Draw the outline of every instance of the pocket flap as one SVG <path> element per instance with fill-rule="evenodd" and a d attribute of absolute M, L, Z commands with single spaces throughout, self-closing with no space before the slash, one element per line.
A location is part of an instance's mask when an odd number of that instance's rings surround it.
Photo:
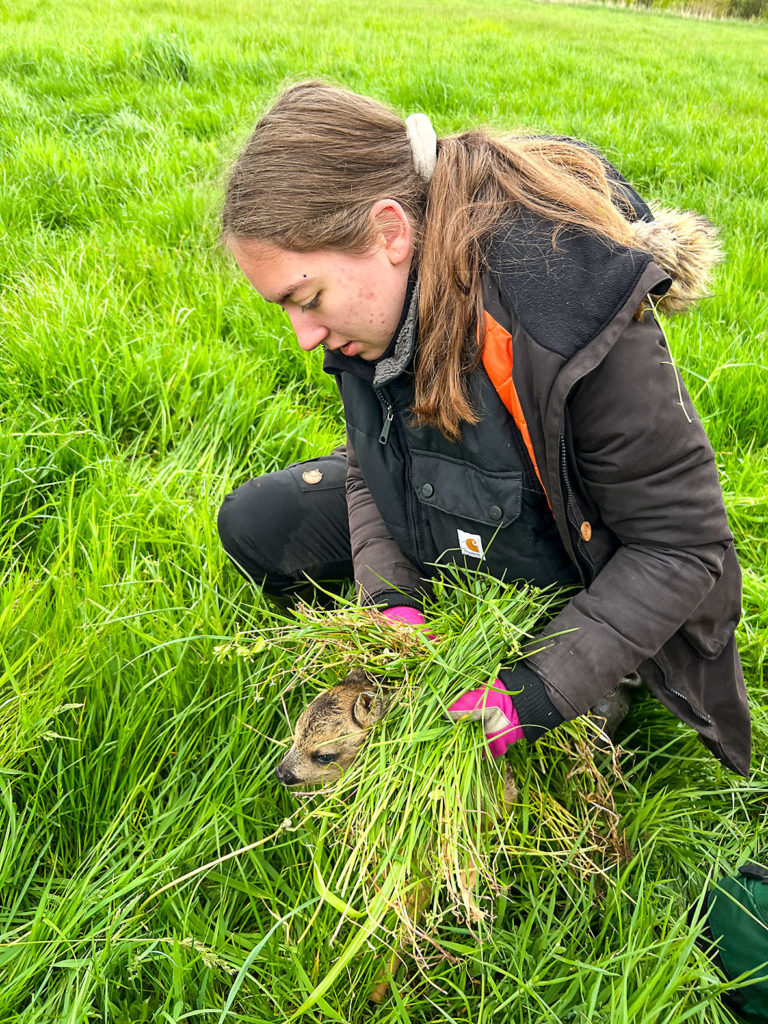
<path fill-rule="evenodd" d="M 412 485 L 419 501 L 438 510 L 493 527 L 506 527 L 521 514 L 522 473 L 518 471 L 495 472 L 481 469 L 461 461 L 440 455 L 412 453 Z"/>

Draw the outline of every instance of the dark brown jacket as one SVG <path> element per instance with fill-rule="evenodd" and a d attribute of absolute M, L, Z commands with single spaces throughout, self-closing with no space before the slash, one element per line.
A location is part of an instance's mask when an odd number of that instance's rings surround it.
<path fill-rule="evenodd" d="M 489 356 L 475 373 L 491 379 L 523 434 L 567 554 L 578 569 L 584 586 L 542 633 L 524 664 L 537 675 L 558 720 L 584 714 L 624 676 L 636 670 L 658 700 L 695 729 L 720 761 L 746 776 L 750 761 L 750 718 L 734 633 L 740 614 L 740 576 L 711 446 L 675 367 L 662 331 L 650 312 L 636 320 L 637 310 L 649 295 L 663 296 L 673 310 L 697 292 L 699 267 L 707 265 L 706 244 L 695 221 L 662 216 L 652 225 L 640 224 L 649 251 L 622 249 L 572 231 L 548 252 L 549 225 L 518 221 L 499 234 L 488 252 L 484 288 Z M 326 357 L 326 368 L 340 377 L 348 429 L 348 507 L 357 581 L 363 593 L 380 604 L 419 603 L 424 569 L 402 551 L 413 551 L 382 486 L 371 425 L 387 430 L 388 397 L 410 372 L 416 332 L 414 301 L 391 356 L 379 363 L 370 381 L 346 372 L 351 361 Z M 414 443 L 410 439 L 394 447 L 387 473 L 393 481 L 402 468 L 408 494 Z M 507 344 L 509 368 L 506 381 L 491 350 L 503 356 Z"/>

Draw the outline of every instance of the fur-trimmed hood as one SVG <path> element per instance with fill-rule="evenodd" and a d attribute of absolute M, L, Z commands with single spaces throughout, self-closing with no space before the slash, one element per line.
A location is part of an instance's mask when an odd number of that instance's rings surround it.
<path fill-rule="evenodd" d="M 671 277 L 672 284 L 668 291 L 655 302 L 661 312 L 669 315 L 686 311 L 696 301 L 711 294 L 710 287 L 714 268 L 723 259 L 724 253 L 715 226 L 704 217 L 694 213 L 662 208 L 650 203 L 654 220 L 638 220 L 630 225 L 630 245 L 651 254 L 655 263 Z"/>

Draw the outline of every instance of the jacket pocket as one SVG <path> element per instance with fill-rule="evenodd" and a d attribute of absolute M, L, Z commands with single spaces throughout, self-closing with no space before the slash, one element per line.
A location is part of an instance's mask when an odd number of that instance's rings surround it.
<path fill-rule="evenodd" d="M 456 564 L 472 568 L 480 565 L 491 575 L 508 581 L 521 580 L 543 587 L 556 583 L 571 586 L 579 582 L 578 572 L 567 556 L 548 508 L 544 494 L 524 487 L 524 473 L 518 469 L 490 470 L 443 455 L 416 452 L 412 454 L 411 483 L 422 531 L 423 541 L 421 563 Z"/>
<path fill-rule="evenodd" d="M 446 456 L 414 453 L 412 457 L 411 483 L 418 501 L 424 506 L 459 518 L 468 522 L 496 529 L 506 527 L 520 516 L 522 496 L 522 471 L 489 471 Z"/>

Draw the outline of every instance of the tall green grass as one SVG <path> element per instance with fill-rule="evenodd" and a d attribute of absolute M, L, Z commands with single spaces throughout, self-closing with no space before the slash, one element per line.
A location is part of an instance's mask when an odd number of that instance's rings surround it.
<path fill-rule="evenodd" d="M 221 660 L 215 650 L 237 633 L 285 625 L 226 563 L 216 537 L 215 514 L 224 493 L 248 477 L 331 449 L 343 435 L 335 386 L 292 341 L 288 324 L 257 299 L 215 247 L 222 172 L 262 106 L 286 78 L 322 74 L 388 101 L 404 113 L 425 109 L 442 133 L 480 122 L 576 135 L 599 145 L 648 197 L 702 211 L 721 226 L 728 255 L 712 298 L 667 331 L 718 455 L 728 508 L 745 572 L 745 617 L 739 635 L 754 715 L 756 748 L 752 780 L 744 783 L 721 768 L 687 731 L 648 698 L 639 703 L 624 731 L 626 787 L 614 796 L 632 858 L 603 882 L 528 862 L 511 875 L 490 939 L 479 944 L 458 920 L 426 973 L 403 974 L 377 1016 L 386 1021 L 487 1021 L 730 1021 L 717 996 L 722 980 L 697 946 L 686 916 L 708 879 L 749 857 L 765 859 L 768 710 L 763 666 L 768 645 L 767 352 L 765 149 L 765 27 L 703 23 L 626 11 L 506 2 L 389 3 L 384 9 L 313 1 L 298 12 L 275 3 L 214 5 L 158 3 L 4 4 L 0 61 L 0 507 L 3 525 L 0 558 L 0 1022 L 275 1021 L 314 1000 L 304 1019 L 353 1021 L 367 1017 L 364 992 L 376 968 L 366 944 L 321 998 L 312 997 L 337 958 L 339 911 L 322 899 L 313 865 L 331 878 L 336 850 L 318 847 L 316 824 L 297 827 L 296 800 L 272 779 L 296 716 L 314 690 L 296 685 L 294 654 L 267 647 L 250 659 Z M 514 753 L 521 779 L 537 754 L 523 747 Z M 334 682 L 331 666 L 315 682 Z"/>

